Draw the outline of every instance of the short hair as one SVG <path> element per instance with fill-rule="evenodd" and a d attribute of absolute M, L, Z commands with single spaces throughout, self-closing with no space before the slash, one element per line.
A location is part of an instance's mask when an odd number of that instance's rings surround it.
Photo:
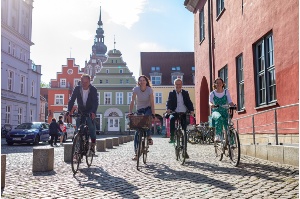
<path fill-rule="evenodd" d="M 59 116 L 59 120 L 63 118 L 63 116 Z"/>
<path fill-rule="evenodd" d="M 89 74 L 84 74 L 80 77 L 82 78 L 86 78 L 85 77 L 89 79 L 90 81 L 91 78 Z"/>
<path fill-rule="evenodd" d="M 53 119 L 51 120 L 55 122 L 57 120 L 55 118 L 51 118 Z"/>
<path fill-rule="evenodd" d="M 180 78 L 178 78 L 174 80 L 174 86 L 177 81 L 181 81 L 182 84 L 182 79 Z"/>

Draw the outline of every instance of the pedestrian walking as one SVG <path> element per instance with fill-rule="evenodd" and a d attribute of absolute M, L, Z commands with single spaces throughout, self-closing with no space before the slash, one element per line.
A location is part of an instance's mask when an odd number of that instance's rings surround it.
<path fill-rule="evenodd" d="M 56 142 L 57 143 L 58 136 L 58 132 L 62 132 L 62 131 L 60 127 L 56 122 L 56 119 L 54 118 L 52 118 L 52 122 L 50 124 L 49 129 L 49 133 L 51 137 L 50 142 L 50 144 L 53 148 L 53 143 L 54 141 L 54 146 L 57 146 Z"/>

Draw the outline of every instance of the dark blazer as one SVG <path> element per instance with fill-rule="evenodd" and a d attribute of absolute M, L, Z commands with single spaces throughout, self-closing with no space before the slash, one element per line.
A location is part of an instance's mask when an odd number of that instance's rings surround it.
<path fill-rule="evenodd" d="M 71 111 L 74 105 L 75 100 L 77 99 L 78 108 L 78 112 L 83 114 L 86 113 L 94 113 L 96 114 L 99 102 L 98 101 L 97 90 L 94 86 L 90 85 L 89 90 L 88 98 L 87 99 L 86 106 L 83 105 L 82 92 L 82 87 L 80 86 L 76 86 L 75 89 L 74 89 L 70 99 L 69 98 L 68 107 L 68 111 Z"/>
<path fill-rule="evenodd" d="M 59 124 L 54 121 L 52 121 L 49 126 L 49 135 L 54 135 L 58 133 L 58 132 L 62 132 L 61 128 L 60 128 Z"/>
<path fill-rule="evenodd" d="M 174 90 L 169 93 L 169 95 L 168 100 L 166 106 L 167 111 L 169 108 L 171 111 L 175 111 L 177 107 L 177 97 L 176 90 Z M 194 109 L 192 101 L 191 102 L 190 97 L 188 91 L 182 89 L 182 93 L 184 104 L 186 107 L 188 111 L 194 111 Z"/>

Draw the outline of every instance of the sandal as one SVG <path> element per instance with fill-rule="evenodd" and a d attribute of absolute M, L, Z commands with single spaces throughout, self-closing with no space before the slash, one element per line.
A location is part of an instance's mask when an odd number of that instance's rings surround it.
<path fill-rule="evenodd" d="M 153 141 L 150 137 L 148 140 L 148 145 L 153 145 Z"/>
<path fill-rule="evenodd" d="M 137 160 L 137 155 L 133 155 L 135 156 L 131 159 L 135 161 Z"/>

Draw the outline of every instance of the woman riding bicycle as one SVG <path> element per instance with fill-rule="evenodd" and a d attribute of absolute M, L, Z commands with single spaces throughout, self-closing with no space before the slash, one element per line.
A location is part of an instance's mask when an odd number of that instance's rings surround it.
<path fill-rule="evenodd" d="M 133 90 L 133 94 L 129 109 L 129 114 L 132 114 L 132 112 L 134 105 L 134 101 L 136 101 L 137 111 L 139 113 L 146 115 L 150 115 L 154 116 L 155 114 L 154 102 L 153 89 L 151 88 L 150 81 L 146 76 L 142 75 L 138 78 L 138 86 L 134 87 Z M 138 132 L 135 133 L 134 144 L 134 148 L 135 154 L 133 158 L 131 159 L 136 160 L 137 160 L 138 137 Z M 153 145 L 153 141 L 151 137 L 151 132 L 149 129 L 147 132 L 148 143 L 149 145 Z"/>
<path fill-rule="evenodd" d="M 216 133 L 215 140 L 216 142 L 220 142 L 222 138 L 222 134 L 223 126 L 227 131 L 228 123 L 227 125 L 228 114 L 227 109 L 226 109 L 220 106 L 222 105 L 229 104 L 230 106 L 234 106 L 234 103 L 233 103 L 228 89 L 223 89 L 225 88 L 225 84 L 222 78 L 218 77 L 214 82 L 214 89 L 215 90 L 210 93 L 209 103 L 212 109 L 212 116 L 211 114 L 212 120 L 212 126 L 216 128 Z M 216 105 L 220 105 L 218 106 L 216 108 Z"/>

